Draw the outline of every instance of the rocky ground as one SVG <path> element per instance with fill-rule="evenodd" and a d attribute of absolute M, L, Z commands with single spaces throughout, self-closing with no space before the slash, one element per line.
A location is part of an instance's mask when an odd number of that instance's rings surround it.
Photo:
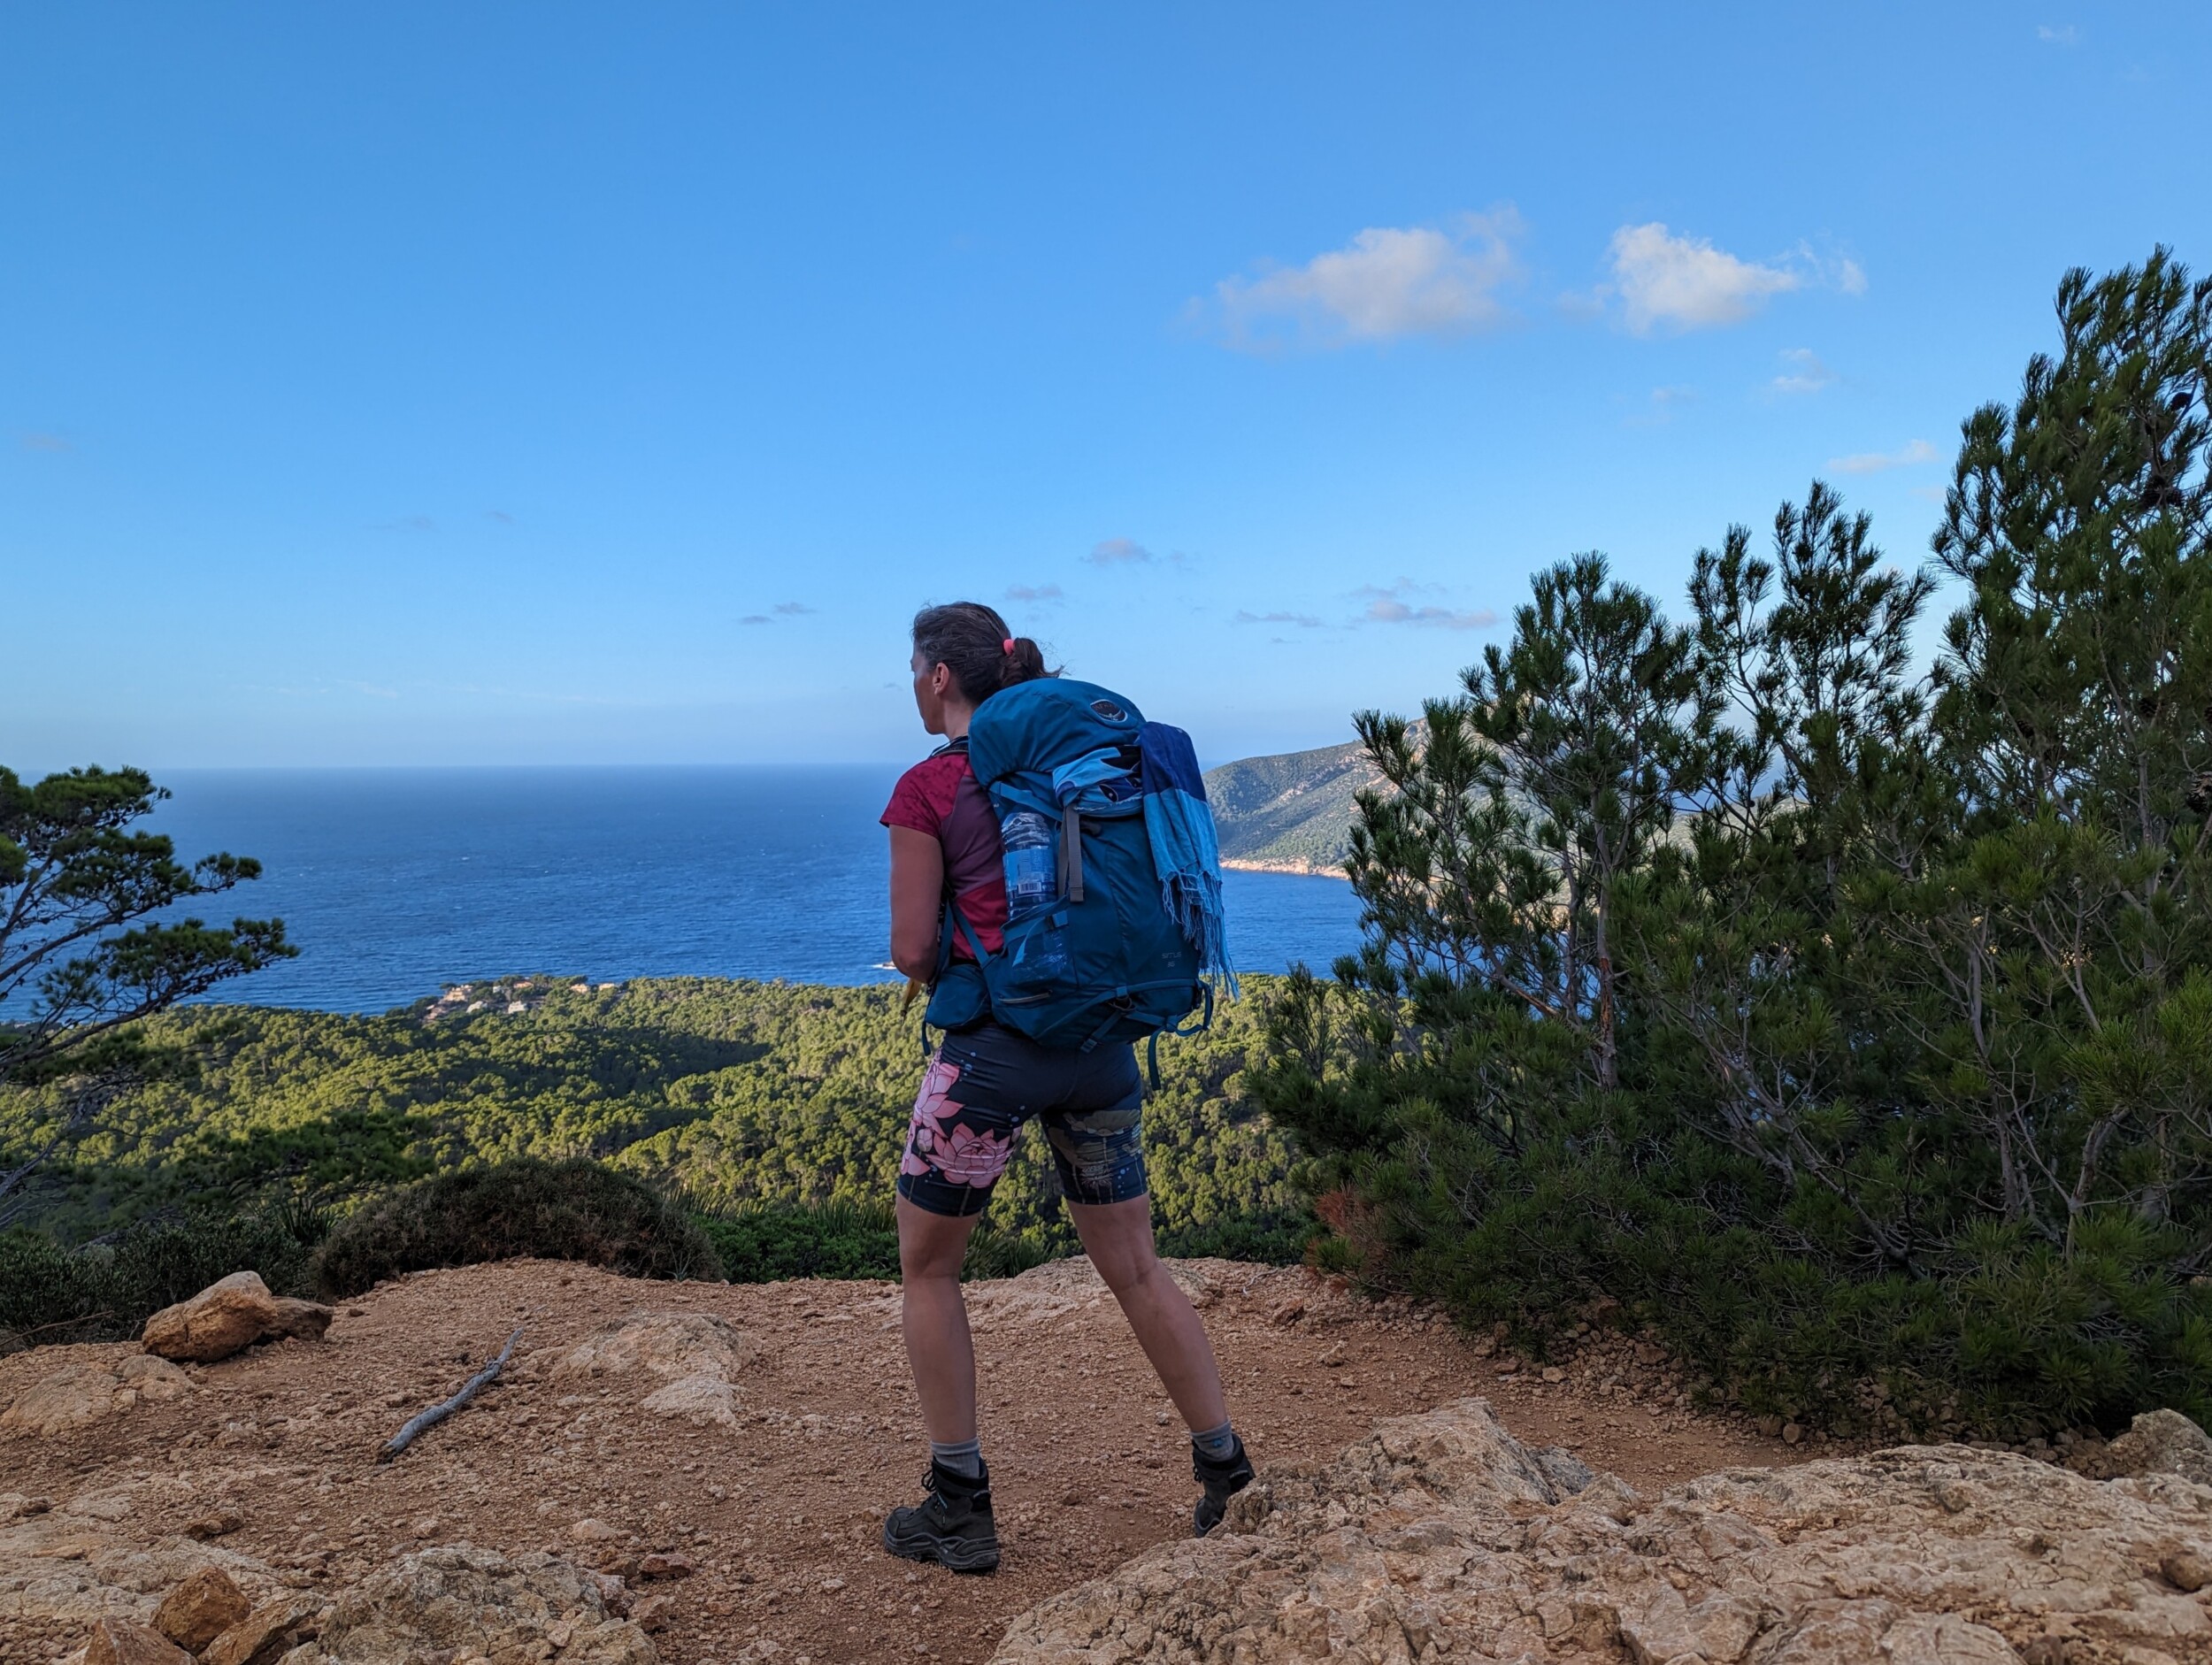
<path fill-rule="evenodd" d="M 323 1340 L 283 1336 L 215 1363 L 156 1366 L 131 1347 L 47 1347 L 0 1361 L 0 1661 L 56 1661 L 88 1642 L 96 1619 L 142 1620 L 196 1568 L 219 1566 L 270 1622 L 400 1596 L 448 1616 L 510 1589 L 540 1618 L 512 1657 L 625 1658 L 643 1630 L 665 1661 L 984 1661 L 1024 1610 L 1187 1535 L 1193 1492 L 1183 1432 L 1103 1289 L 1079 1259 L 972 1288 L 989 1455 L 1007 1559 L 995 1578 L 960 1578 L 887 1558 L 875 1541 L 884 1511 L 915 1496 L 926 1458 L 896 1329 L 896 1287 L 880 1284 L 666 1285 L 541 1262 L 418 1274 L 342 1308 Z M 1686 1385 L 1649 1346 L 1594 1334 L 1579 1357 L 1547 1373 L 1500 1356 L 1423 1313 L 1362 1301 L 1296 1270 L 1198 1261 L 1175 1266 L 1216 1337 L 1238 1421 L 1263 1470 L 1326 1462 L 1385 1419 L 1418 1414 L 1479 1392 L 1531 1446 L 1559 1445 L 1644 1492 L 1715 1469 L 1758 1469 L 1807 1453 L 1689 1408 Z M 414 1410 L 450 1393 L 520 1324 L 524 1332 L 507 1377 L 388 1466 L 376 1452 Z M 330 1660 L 396 1659 L 359 1613 L 322 1640 Z M 424 1642 L 420 1656 L 466 1665 L 469 1652 Z M 255 1665 L 304 1634 L 277 1626 Z M 601 1577 L 581 1592 L 563 1561 Z"/>
<path fill-rule="evenodd" d="M 2104 1452 L 2105 1479 L 2021 1454 L 1952 1446 L 1898 1448 L 1772 1469 L 1732 1469 L 1647 1498 L 1614 1475 L 1594 1474 L 1559 1448 L 1533 1450 L 1512 1438 L 1482 1400 L 1466 1400 L 1421 1416 L 1387 1420 L 1332 1461 L 1266 1473 L 1233 1502 L 1221 1531 L 1204 1540 L 1156 1547 L 1109 1576 L 1042 1602 L 1011 1625 L 995 1665 L 1274 1665 L 1278 1661 L 1633 1661 L 1635 1665 L 2164 1665 L 2211 1659 L 2212 1439 L 2176 1412 L 2152 1412 Z"/>

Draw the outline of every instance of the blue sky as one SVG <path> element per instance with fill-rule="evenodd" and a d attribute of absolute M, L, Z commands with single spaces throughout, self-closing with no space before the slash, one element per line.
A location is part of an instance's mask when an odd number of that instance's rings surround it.
<path fill-rule="evenodd" d="M 1077 7 L 56 6 L 0 8 L 0 760 L 19 766 L 899 759 L 919 748 L 903 676 L 905 621 L 926 599 L 991 599 L 1071 667 L 1192 728 L 1210 760 L 1343 739 L 1349 710 L 1447 691 L 1546 564 L 1590 547 L 1676 604 L 1694 549 L 1829 476 L 1901 562 L 1923 557 L 1959 421 L 2053 340 L 2049 298 L 2063 268 L 2135 261 L 2162 240 L 2198 267 L 2212 258 L 2201 116 L 2212 11 L 2201 5 Z"/>

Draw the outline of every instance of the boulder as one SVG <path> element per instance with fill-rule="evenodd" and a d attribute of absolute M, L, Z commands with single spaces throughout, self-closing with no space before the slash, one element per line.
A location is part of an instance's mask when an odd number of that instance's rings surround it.
<path fill-rule="evenodd" d="M 165 1360 L 144 1354 L 118 1354 L 111 1348 L 84 1349 L 96 1356 L 71 1360 L 20 1391 L 0 1414 L 0 1434 L 31 1434 L 47 1438 L 75 1431 L 126 1413 L 142 1402 L 164 1402 L 191 1392 L 190 1378 Z"/>
<path fill-rule="evenodd" d="M 1384 1423 L 1328 1462 L 1263 1472 L 1209 1538 L 1156 1546 L 1107 1577 L 1048 1599 L 1014 1620 L 993 1657 L 998 1665 L 1271 1664 L 1276 1661 L 1586 1658 L 1753 1665 L 1823 1661 L 1934 1665 L 2212 1658 L 2212 1621 L 2185 1584 L 2212 1557 L 2212 1491 L 2170 1469 L 2103 1483 L 2022 1456 L 1953 1446 L 1898 1448 L 1860 1458 L 1710 1474 L 1647 1500 L 1614 1476 L 1590 1476 L 1569 1457 L 1521 1446 L 1478 1399 Z M 2162 1421 L 2161 1450 L 2194 1448 L 2187 1436 Z"/>
<path fill-rule="evenodd" d="M 642 1313 L 602 1328 L 561 1357 L 554 1367 L 555 1378 L 600 1377 L 641 1374 L 660 1378 L 664 1384 L 644 1398 L 641 1408 L 651 1413 L 702 1425 L 733 1426 L 738 1420 L 734 1377 L 759 1356 L 744 1338 L 724 1320 L 711 1315 L 690 1313 Z"/>
<path fill-rule="evenodd" d="M 234 1354 L 277 1328 L 280 1316 L 276 1301 L 257 1273 L 249 1270 L 228 1275 L 189 1299 L 157 1312 L 147 1319 L 141 1335 L 147 1353 L 176 1361 L 214 1362 Z"/>
<path fill-rule="evenodd" d="M 317 1633 L 316 1620 L 322 1603 L 312 1594 L 296 1593 L 278 1598 L 251 1610 L 247 1616 L 219 1634 L 199 1653 L 200 1665 L 272 1665 L 296 1646 L 313 1640 Z"/>
<path fill-rule="evenodd" d="M 2199 1485 L 2212 1485 L 2212 1438 L 2189 1418 L 2172 1409 L 2162 1408 L 2135 1416 L 2129 1430 L 2093 1454 L 2089 1466 L 2096 1478 L 2118 1478 L 2162 1473 L 2177 1474 Z"/>
<path fill-rule="evenodd" d="M 235 1582 L 219 1567 L 208 1566 L 191 1575 L 165 1596 L 152 1615 L 152 1627 L 187 1652 L 196 1653 L 250 1616 L 252 1604 Z"/>
<path fill-rule="evenodd" d="M 275 1302 L 277 1313 L 273 1333 L 311 1341 L 322 1341 L 335 1316 L 335 1309 L 329 1306 L 302 1299 L 277 1296 Z"/>
<path fill-rule="evenodd" d="M 322 1340 L 335 1314 L 333 1308 L 308 1301 L 273 1295 L 257 1273 L 249 1270 L 229 1275 L 188 1300 L 159 1311 L 145 1321 L 141 1341 L 147 1353 L 168 1359 L 207 1362 L 227 1358 L 258 1341 L 286 1336 L 311 1340 Z"/>
<path fill-rule="evenodd" d="M 313 1646 L 292 1656 L 285 1665 L 413 1665 L 426 1660 L 476 1656 L 503 1663 L 557 1656 L 562 1665 L 657 1665 L 657 1650 L 641 1628 L 611 1613 L 603 1596 L 603 1583 L 562 1560 L 541 1553 L 506 1554 L 463 1542 L 422 1550 L 388 1564 L 342 1594 L 327 1615 Z"/>
<path fill-rule="evenodd" d="M 190 1665 L 190 1654 L 152 1629 L 127 1620 L 103 1619 L 96 1623 L 82 1654 L 84 1665 Z"/>

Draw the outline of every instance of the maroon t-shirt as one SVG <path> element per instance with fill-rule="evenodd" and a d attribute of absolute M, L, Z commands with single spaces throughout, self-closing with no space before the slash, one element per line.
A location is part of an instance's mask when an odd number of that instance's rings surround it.
<path fill-rule="evenodd" d="M 1003 855 L 997 817 L 964 751 L 938 753 L 909 769 L 900 779 L 879 822 L 887 827 L 905 827 L 937 838 L 942 848 L 947 885 L 963 916 L 989 954 L 1000 951 L 1008 912 L 1002 865 Z M 951 950 L 954 959 L 973 960 L 968 944 L 956 928 Z"/>

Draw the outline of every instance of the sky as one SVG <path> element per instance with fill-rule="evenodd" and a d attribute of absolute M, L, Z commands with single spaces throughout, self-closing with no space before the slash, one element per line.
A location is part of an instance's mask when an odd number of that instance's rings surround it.
<path fill-rule="evenodd" d="M 2055 341 L 2050 297 L 2065 269 L 2138 262 L 2162 241 L 2197 268 L 2212 260 L 2201 112 L 2212 7 L 2152 0 L 2123 5 L 40 5 L 0 2 L 0 764 L 207 766 L 897 761 L 923 750 L 905 673 L 910 616 L 926 601 L 988 600 L 1064 665 L 1192 730 L 1207 761 L 1338 742 L 1356 709 L 1412 710 L 1508 633 L 1533 572 L 1592 548 L 1678 612 L 1694 552 L 1828 478 L 1901 565 L 1924 561 L 1961 422 Z"/>

